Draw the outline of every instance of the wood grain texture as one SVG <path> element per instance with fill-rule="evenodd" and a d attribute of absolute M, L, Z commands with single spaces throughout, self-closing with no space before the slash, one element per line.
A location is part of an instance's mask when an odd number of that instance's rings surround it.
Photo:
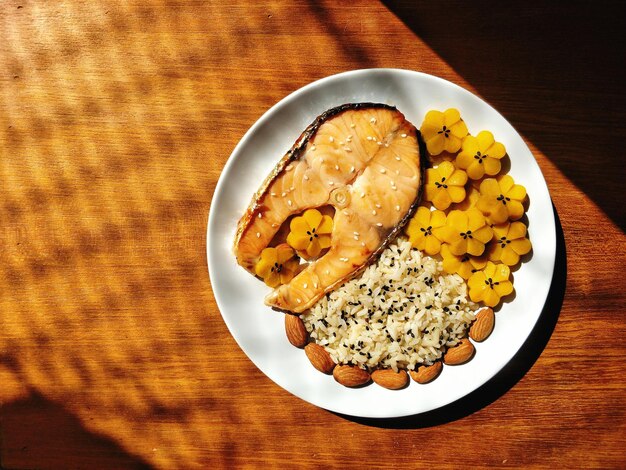
<path fill-rule="evenodd" d="M 340 468 L 366 464 L 372 468 L 398 467 L 474 468 L 487 467 L 620 468 L 626 461 L 626 360 L 624 310 L 625 225 L 623 192 L 626 105 L 621 4 L 533 2 L 520 9 L 480 2 L 354 2 L 274 1 L 264 5 L 250 2 L 68 0 L 51 2 L 8 0 L 0 5 L 0 448 L 0 467 L 10 469 L 51 468 Z M 557 268 L 550 302 L 529 344 L 495 379 L 464 400 L 441 410 L 401 420 L 372 421 L 347 418 L 316 408 L 283 391 L 256 369 L 233 341 L 217 309 L 206 270 L 205 238 L 208 209 L 220 172 L 237 141 L 264 111 L 290 92 L 320 77 L 347 70 L 370 67 L 399 67 L 435 74 L 465 87 L 490 101 L 524 136 L 545 175 L 562 228 Z"/>

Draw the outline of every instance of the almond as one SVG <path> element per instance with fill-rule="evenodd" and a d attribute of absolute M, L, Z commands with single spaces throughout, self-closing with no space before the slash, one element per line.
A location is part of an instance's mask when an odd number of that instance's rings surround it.
<path fill-rule="evenodd" d="M 312 365 L 318 370 L 323 373 L 327 374 L 331 372 L 335 366 L 335 364 L 330 355 L 323 347 L 315 343 L 308 343 L 304 348 L 306 354 Z"/>
<path fill-rule="evenodd" d="M 406 386 L 408 382 L 408 374 L 403 369 L 396 372 L 392 369 L 379 369 L 372 372 L 371 377 L 374 382 L 383 387 L 392 390 L 397 390 Z"/>
<path fill-rule="evenodd" d="M 304 324 L 302 320 L 298 316 L 289 314 L 285 314 L 285 329 L 287 338 L 292 345 L 298 347 L 303 347 L 307 344 L 308 340 L 308 333 Z"/>
<path fill-rule="evenodd" d="M 337 382 L 347 387 L 357 387 L 365 384 L 369 382 L 371 377 L 367 371 L 356 366 L 345 365 L 335 367 L 333 374 L 334 377 Z"/>
<path fill-rule="evenodd" d="M 410 371 L 410 375 L 413 380 L 418 383 L 422 384 L 426 384 L 436 379 L 442 371 L 443 365 L 441 361 L 438 361 L 429 366 L 427 365 L 422 365 L 416 370 Z"/>
<path fill-rule="evenodd" d="M 457 345 L 453 347 L 448 349 L 444 356 L 444 363 L 447 365 L 457 365 L 462 364 L 470 360 L 474 356 L 475 349 L 472 343 L 467 338 L 463 338 Z"/>
<path fill-rule="evenodd" d="M 485 307 L 478 312 L 475 319 L 470 328 L 469 335 L 471 339 L 477 342 L 483 342 L 492 333 L 495 322 L 495 317 L 493 309 L 489 307 Z"/>

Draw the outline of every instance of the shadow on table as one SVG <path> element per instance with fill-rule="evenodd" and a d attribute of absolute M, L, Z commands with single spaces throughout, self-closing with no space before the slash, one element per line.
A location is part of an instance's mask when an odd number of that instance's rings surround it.
<path fill-rule="evenodd" d="M 97 469 L 135 470 L 152 468 L 149 464 L 139 458 L 128 453 L 111 439 L 88 431 L 79 420 L 61 405 L 48 400 L 36 392 L 31 392 L 30 397 L 3 404 L 0 410 L 0 468 L 7 470 L 11 469 L 24 468 L 22 463 L 27 462 L 28 468 L 47 469 L 90 469 L 97 465 Z"/>
<path fill-rule="evenodd" d="M 527 373 L 539 357 L 546 346 L 556 325 L 562 305 L 566 288 L 567 268 L 565 241 L 559 218 L 554 206 L 554 211 L 556 230 L 556 251 L 555 268 L 549 293 L 543 310 L 536 324 L 528 338 L 514 357 L 507 363 L 505 367 L 490 380 L 474 391 L 462 398 L 441 408 L 424 413 L 407 417 L 384 419 L 354 417 L 335 413 L 344 418 L 362 424 L 377 427 L 401 429 L 424 428 L 443 424 L 463 418 L 489 405 L 505 394 L 509 390 Z"/>
<path fill-rule="evenodd" d="M 621 189 L 622 167 L 620 157 L 626 132 L 626 95 L 623 84 L 626 80 L 626 68 L 622 60 L 626 34 L 622 23 L 626 12 L 626 3 L 621 1 L 589 2 L 557 2 L 545 0 L 534 2 L 470 2 L 451 0 L 442 5 L 436 2 L 418 2 L 403 0 L 383 0 L 383 4 L 448 64 L 485 99 L 507 118 L 522 135 L 539 149 L 572 182 L 588 196 L 622 231 L 626 230 L 626 222 Z"/>

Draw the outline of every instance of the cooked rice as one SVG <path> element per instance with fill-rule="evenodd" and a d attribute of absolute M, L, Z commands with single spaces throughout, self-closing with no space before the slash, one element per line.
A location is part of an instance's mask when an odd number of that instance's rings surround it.
<path fill-rule="evenodd" d="M 466 334 L 467 329 L 474 317 L 475 304 L 468 300 L 466 283 L 460 276 L 444 274 L 441 262 L 424 254 L 413 248 L 406 238 L 399 238 L 382 253 L 377 263 L 368 267 L 361 276 L 350 281 L 323 298 L 307 312 L 301 316 L 311 337 L 316 343 L 323 345 L 338 364 L 354 364 L 371 369 L 385 367 L 413 370 L 423 364 L 431 364 L 442 356 L 446 349 L 457 344 Z"/>

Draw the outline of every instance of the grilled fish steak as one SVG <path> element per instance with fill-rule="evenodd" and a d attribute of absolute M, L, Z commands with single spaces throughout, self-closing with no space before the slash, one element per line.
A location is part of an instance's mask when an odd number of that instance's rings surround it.
<path fill-rule="evenodd" d="M 234 247 L 238 263 L 252 274 L 263 249 L 267 247 L 286 220 L 311 208 L 332 205 L 335 210 L 330 248 L 324 255 L 309 264 L 287 284 L 278 287 L 264 299 L 267 305 L 299 314 L 309 308 L 324 295 L 359 273 L 376 259 L 409 219 L 419 203 L 426 157 L 419 132 L 395 107 L 373 103 L 356 103 L 343 105 L 326 111 L 307 128 L 262 184 L 238 225 Z"/>

